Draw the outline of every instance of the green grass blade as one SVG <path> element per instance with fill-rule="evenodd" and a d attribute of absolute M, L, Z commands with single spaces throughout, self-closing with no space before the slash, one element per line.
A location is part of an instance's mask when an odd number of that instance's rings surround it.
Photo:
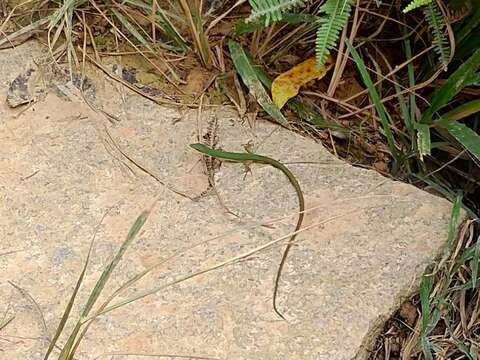
<path fill-rule="evenodd" d="M 58 340 L 65 326 L 68 319 L 79 289 L 84 278 L 88 263 L 89 263 L 90 251 L 85 262 L 84 267 L 78 279 L 73 292 L 63 314 L 54 336 L 50 342 L 49 346 L 45 355 L 44 360 L 48 359 Z"/>
<path fill-rule="evenodd" d="M 447 242 L 450 249 L 452 249 L 456 235 L 458 225 L 458 221 L 462 205 L 463 195 L 460 193 L 458 193 L 453 204 L 449 224 L 448 240 Z"/>
<path fill-rule="evenodd" d="M 141 229 L 144 225 L 150 215 L 150 211 L 143 211 L 138 217 L 133 225 L 130 230 L 125 240 L 115 256 L 109 264 L 104 270 L 102 274 L 94 288 L 86 304 L 83 312 L 83 316 L 87 316 L 97 299 L 103 289 L 111 274 L 120 261 L 129 246 L 138 234 Z"/>
<path fill-rule="evenodd" d="M 432 98 L 431 105 L 424 113 L 421 120 L 422 123 L 430 123 L 434 114 L 449 103 L 466 85 L 467 80 L 480 68 L 480 49 L 477 49 L 472 56 L 459 67 L 448 79 L 442 87 L 436 90 Z"/>
<path fill-rule="evenodd" d="M 454 243 L 457 233 L 458 221 L 463 203 L 463 195 L 461 192 L 457 192 L 454 197 L 453 202 L 449 223 L 448 231 L 447 244 L 443 252 L 442 257 L 439 263 L 442 264 L 446 263 L 451 256 L 454 247 Z M 436 302 L 443 301 L 443 298 L 442 298 Z"/>
<path fill-rule="evenodd" d="M 122 244 L 114 257 L 104 270 L 91 292 L 82 312 L 82 318 L 87 317 L 96 301 L 100 295 L 113 271 L 120 261 L 125 253 L 128 247 L 135 238 L 149 217 L 150 211 L 145 211 L 140 214 L 131 228 L 125 240 Z M 82 325 L 82 320 L 80 319 L 70 335 L 60 355 L 59 360 L 64 360 L 71 359 L 73 355 L 70 353 L 75 340 Z"/>
<path fill-rule="evenodd" d="M 408 84 L 409 88 L 414 88 L 415 84 L 415 76 L 413 63 L 411 60 L 412 56 L 412 52 L 411 48 L 410 39 L 408 35 L 408 30 L 406 25 L 402 25 L 402 34 L 405 36 L 404 41 L 404 46 L 405 56 L 408 62 L 407 66 Z M 406 127 L 412 131 L 416 122 L 415 110 L 416 104 L 416 97 L 413 92 L 409 92 L 408 96 L 409 100 L 409 116 L 404 119 Z M 405 22 L 405 18 L 403 15 L 403 19 Z"/>
<path fill-rule="evenodd" d="M 479 235 L 476 242 L 474 246 L 474 250 L 472 259 L 470 263 L 472 283 L 472 287 L 475 288 L 477 283 L 478 271 L 478 266 L 480 258 L 480 235 Z"/>
<path fill-rule="evenodd" d="M 96 230 L 92 238 L 84 265 L 84 266 L 78 279 L 73 292 L 63 314 L 54 336 L 51 340 L 49 346 L 43 360 L 47 360 L 52 351 L 56 344 L 61 334 L 68 319 L 75 300 L 80 287 L 85 275 L 90 259 L 96 237 Z M 102 224 L 106 214 L 101 218 L 100 224 Z"/>
<path fill-rule="evenodd" d="M 422 327 L 422 328 L 427 329 L 430 316 L 430 304 L 429 297 L 431 289 L 431 278 L 423 274 L 420 286 L 420 292 L 419 292 L 421 304 Z"/>
<path fill-rule="evenodd" d="M 398 154 L 395 145 L 394 141 L 393 134 L 390 127 L 390 120 L 387 114 L 383 105 L 380 101 L 380 99 L 366 68 L 364 64 L 359 55 L 348 39 L 345 40 L 345 41 L 350 52 L 353 58 L 362 77 L 363 81 L 367 87 L 371 98 L 377 112 L 379 116 L 382 126 L 385 132 L 389 148 L 392 155 L 395 161 L 398 161 Z"/>
<path fill-rule="evenodd" d="M 430 277 L 423 275 L 420 286 L 420 293 L 421 313 L 422 325 L 420 337 L 422 350 L 426 359 L 433 359 L 432 354 L 432 350 L 431 345 L 427 337 L 430 319 L 430 294 L 432 283 Z"/>
<path fill-rule="evenodd" d="M 276 105 L 272 101 L 256 74 L 255 70 L 251 64 L 246 54 L 240 44 L 231 40 L 228 44 L 231 57 L 236 70 L 251 93 L 264 110 L 276 120 L 280 124 L 283 126 L 288 127 L 288 122 Z"/>

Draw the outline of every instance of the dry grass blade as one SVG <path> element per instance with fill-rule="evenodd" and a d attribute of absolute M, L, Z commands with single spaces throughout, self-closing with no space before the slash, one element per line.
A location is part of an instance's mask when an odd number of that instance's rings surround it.
<path fill-rule="evenodd" d="M 210 68 L 211 64 L 210 54 L 210 50 L 206 34 L 203 28 L 201 12 L 201 1 L 196 0 L 189 2 L 185 0 L 179 0 L 182 9 L 188 23 L 190 32 L 193 38 L 195 47 L 202 62 L 205 67 Z"/>
<path fill-rule="evenodd" d="M 297 231 L 292 232 L 281 237 L 270 241 L 253 249 L 209 267 L 181 277 L 166 284 L 157 286 L 147 290 L 141 291 L 131 297 L 117 303 L 82 319 L 82 325 L 100 316 L 119 308 L 168 288 L 204 274 L 208 273 L 233 264 L 248 258 L 262 251 L 266 250 L 287 239 L 290 239 L 292 235 L 318 227 L 320 227 L 339 218 L 355 213 L 363 209 L 355 209 L 344 214 L 334 216 L 319 222 L 304 227 Z"/>
<path fill-rule="evenodd" d="M 198 360 L 221 360 L 220 358 L 216 357 L 197 356 L 193 355 L 189 355 L 167 354 L 159 354 L 151 353 L 153 354 L 137 353 L 113 352 L 101 354 L 94 358 L 94 360 L 97 360 L 104 357 L 108 357 L 113 360 L 117 356 L 127 357 L 130 356 L 146 358 L 167 358 L 171 360 L 177 359 Z"/>
<path fill-rule="evenodd" d="M 4 329 L 8 324 L 12 322 L 15 318 L 16 317 L 12 316 L 8 318 L 0 323 L 0 331 Z"/>

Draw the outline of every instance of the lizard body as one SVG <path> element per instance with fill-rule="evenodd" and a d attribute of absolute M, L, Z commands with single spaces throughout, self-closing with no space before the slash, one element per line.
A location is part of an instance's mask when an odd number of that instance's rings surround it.
<path fill-rule="evenodd" d="M 283 172 L 294 188 L 298 197 L 299 207 L 299 214 L 294 233 L 290 238 L 282 256 L 276 275 L 273 296 L 273 309 L 281 318 L 285 319 L 284 317 L 277 308 L 276 302 L 279 285 L 279 280 L 289 252 L 293 243 L 302 224 L 304 216 L 305 204 L 303 193 L 297 180 L 291 171 L 284 165 L 278 161 L 268 157 L 251 153 L 245 153 L 229 152 L 213 149 L 203 144 L 197 143 L 189 145 L 194 149 L 204 154 L 221 160 L 225 160 L 235 162 L 240 162 L 246 164 L 251 162 L 256 163 L 267 164 Z"/>

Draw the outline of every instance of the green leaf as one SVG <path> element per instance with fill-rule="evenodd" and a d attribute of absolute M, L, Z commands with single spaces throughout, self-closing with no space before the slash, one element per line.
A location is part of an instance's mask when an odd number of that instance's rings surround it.
<path fill-rule="evenodd" d="M 284 13 L 294 7 L 301 5 L 307 1 L 305 0 L 249 0 L 252 10 L 251 15 L 247 18 L 247 22 L 255 21 L 258 19 L 263 19 L 265 27 L 270 25 L 272 22 L 276 22 L 282 20 Z"/>
<path fill-rule="evenodd" d="M 480 36 L 476 36 L 475 34 L 471 34 L 460 43 L 456 48 L 454 58 L 456 61 L 460 61 L 463 62 L 465 58 L 469 56 L 480 47 Z M 480 30 L 480 26 L 477 31 L 478 33 Z"/>
<path fill-rule="evenodd" d="M 413 0 L 404 8 L 403 13 L 406 13 L 411 11 L 415 9 L 428 4 L 432 2 L 434 0 Z"/>
<path fill-rule="evenodd" d="M 465 125 L 461 123 L 449 121 L 442 120 L 435 121 L 435 125 L 437 125 L 448 130 L 449 134 L 453 136 L 457 141 L 477 159 L 477 161 L 480 161 L 480 136 L 474 131 Z"/>
<path fill-rule="evenodd" d="M 310 14 L 304 13 L 287 13 L 283 15 L 283 17 L 282 21 L 287 23 L 290 24 L 296 24 L 311 23 L 319 21 L 320 19 L 318 16 Z"/>
<path fill-rule="evenodd" d="M 251 33 L 263 28 L 265 28 L 265 18 L 259 18 L 251 21 L 243 20 L 245 19 L 240 20 L 235 23 L 234 31 L 235 35 L 239 36 L 247 33 Z M 298 13 L 300 14 L 292 13 L 283 14 L 281 21 L 290 24 L 297 24 L 310 23 L 317 22 L 320 18 L 316 16 L 311 14 Z"/>
<path fill-rule="evenodd" d="M 432 154 L 431 153 L 431 145 L 430 130 L 430 126 L 425 124 L 416 124 L 417 134 L 417 139 L 418 151 L 421 159 L 423 160 L 423 156 Z"/>
<path fill-rule="evenodd" d="M 480 99 L 475 99 L 477 100 L 472 100 L 459 106 L 452 110 L 447 113 L 440 115 L 444 121 L 455 121 L 460 120 L 480 111 Z"/>
<path fill-rule="evenodd" d="M 423 8 L 424 16 L 427 21 L 430 32 L 432 36 L 432 43 L 434 46 L 434 51 L 438 54 L 439 58 L 444 70 L 446 71 L 449 63 L 452 56 L 448 41 L 445 34 L 445 29 L 447 25 L 446 21 L 436 1 L 432 1 Z"/>
<path fill-rule="evenodd" d="M 349 20 L 352 6 L 352 0 L 328 0 L 320 7 L 319 11 L 326 15 L 320 19 L 320 24 L 317 31 L 317 35 L 315 44 L 317 63 L 317 69 L 321 68 L 324 64 L 331 50 L 335 48 L 340 33 L 344 27 L 345 27 Z"/>
<path fill-rule="evenodd" d="M 236 22 L 234 28 L 234 33 L 236 36 L 240 36 L 248 33 L 252 33 L 256 31 L 257 30 L 264 28 L 264 24 L 262 19 L 258 19 L 254 21 L 248 22 L 242 19 Z"/>
<path fill-rule="evenodd" d="M 237 72 L 240 76 L 250 92 L 265 111 L 274 118 L 277 122 L 283 126 L 288 127 L 288 122 L 276 105 L 272 101 L 259 79 L 245 52 L 239 43 L 231 40 L 228 44 L 231 57 Z"/>
<path fill-rule="evenodd" d="M 463 89 L 476 71 L 480 68 L 480 49 L 477 49 L 474 54 L 451 75 L 442 87 L 435 91 L 431 102 L 431 106 L 424 113 L 421 120 L 422 123 L 431 123 L 432 115 L 445 106 Z"/>
<path fill-rule="evenodd" d="M 465 81 L 465 86 L 480 86 L 480 72 L 473 74 L 467 78 L 466 83 Z"/>
<path fill-rule="evenodd" d="M 477 7 L 475 12 L 469 16 L 467 20 L 463 22 L 463 27 L 457 31 L 456 31 L 455 35 L 455 39 L 458 45 L 460 43 L 475 30 L 475 31 L 479 31 L 475 29 L 480 25 L 480 7 Z M 476 35 L 478 38 L 478 33 Z"/>

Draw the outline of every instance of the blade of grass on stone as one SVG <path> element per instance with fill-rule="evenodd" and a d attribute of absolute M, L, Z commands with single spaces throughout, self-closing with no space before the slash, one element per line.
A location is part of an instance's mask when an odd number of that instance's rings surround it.
<path fill-rule="evenodd" d="M 140 214 L 131 228 L 125 240 L 122 244 L 114 257 L 111 261 L 105 268 L 90 294 L 82 312 L 82 318 L 84 318 L 88 316 L 91 310 L 104 288 L 113 271 L 120 261 L 125 253 L 128 247 L 135 238 L 147 220 L 150 213 L 149 211 L 145 211 Z M 65 360 L 69 359 L 73 356 L 70 352 L 83 321 L 80 319 L 70 335 L 60 355 L 59 360 Z"/>
<path fill-rule="evenodd" d="M 73 292 L 65 309 L 58 326 L 54 335 L 50 342 L 49 346 L 45 355 L 44 360 L 48 359 L 60 336 L 64 328 L 69 317 L 70 313 L 75 301 L 77 294 L 82 283 L 89 263 L 92 251 L 96 236 L 96 232 L 95 232 L 90 243 L 89 249 L 87 255 L 83 268 L 77 281 Z M 100 223 L 102 223 L 105 216 L 104 215 Z"/>
<path fill-rule="evenodd" d="M 12 317 L 8 318 L 1 323 L 0 324 L 0 331 L 4 329 L 9 323 L 15 319 L 15 317 L 14 316 L 10 316 Z"/>
<path fill-rule="evenodd" d="M 251 93 L 260 105 L 268 114 L 272 116 L 274 120 L 283 126 L 288 127 L 288 122 L 276 105 L 272 101 L 256 74 L 256 73 L 247 56 L 240 44 L 231 40 L 228 44 L 231 57 L 237 72 Z"/>
<path fill-rule="evenodd" d="M 383 128 L 387 139 L 388 146 L 393 158 L 397 163 L 398 156 L 394 141 L 393 134 L 390 127 L 390 120 L 374 86 L 371 78 L 364 64 L 359 55 L 348 39 L 344 40 L 353 58 L 362 77 L 364 84 L 366 85 L 373 103 L 380 119 Z"/>

